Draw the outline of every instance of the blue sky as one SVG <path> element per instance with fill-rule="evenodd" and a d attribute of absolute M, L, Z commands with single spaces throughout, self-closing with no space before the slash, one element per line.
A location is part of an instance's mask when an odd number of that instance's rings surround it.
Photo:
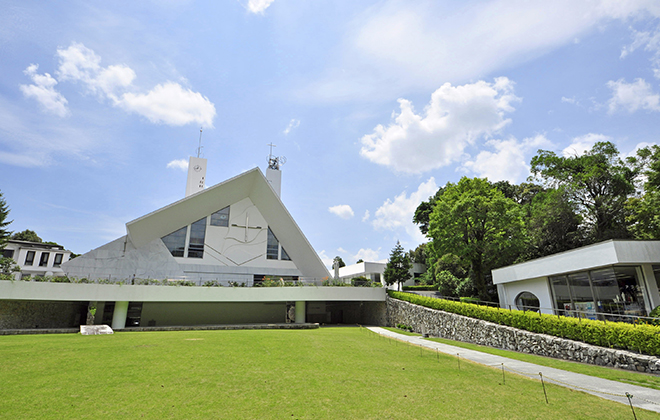
<path fill-rule="evenodd" d="M 600 140 L 613 141 L 625 155 L 640 145 L 657 143 L 660 123 L 660 1 L 593 0 L 589 1 L 307 1 L 287 0 L 95 2 L 0 1 L 0 189 L 11 209 L 12 231 L 31 230 L 80 254 L 125 234 L 125 223 L 184 196 L 186 171 L 178 162 L 195 154 L 200 130 L 203 126 L 203 157 L 208 158 L 207 185 L 212 185 L 258 165 L 264 171 L 270 142 L 276 143 L 275 154 L 284 157 L 282 199 L 318 253 L 327 261 L 338 254 L 347 262 L 385 259 L 398 239 L 409 250 L 425 240 L 411 220 L 415 208 L 444 184 L 466 175 L 521 183 L 529 174 L 529 161 L 539 148 L 578 154 Z"/>

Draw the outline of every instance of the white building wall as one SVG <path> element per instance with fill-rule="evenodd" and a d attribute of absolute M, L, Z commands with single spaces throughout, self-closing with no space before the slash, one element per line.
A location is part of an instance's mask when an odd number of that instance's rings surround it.
<path fill-rule="evenodd" d="M 553 304 L 551 291 L 547 277 L 541 277 L 539 278 L 503 284 L 500 286 L 504 293 L 504 301 L 500 300 L 500 302 L 505 309 L 522 310 L 522 308 L 518 308 L 515 303 L 515 299 L 520 293 L 529 292 L 533 294 L 538 298 L 542 313 L 553 314 Z M 498 293 L 500 289 L 498 286 Z"/>

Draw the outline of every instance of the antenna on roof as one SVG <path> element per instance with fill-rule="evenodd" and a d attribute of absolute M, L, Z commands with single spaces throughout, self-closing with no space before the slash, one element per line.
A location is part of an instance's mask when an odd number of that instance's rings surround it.
<path fill-rule="evenodd" d="M 199 144 L 197 150 L 197 157 L 199 158 L 201 154 L 202 147 L 201 143 L 202 135 L 202 128 L 200 128 Z"/>
<path fill-rule="evenodd" d="M 272 143 L 268 144 L 270 147 L 270 153 L 268 159 L 268 168 L 271 169 L 275 170 L 279 170 L 280 165 L 282 165 L 286 163 L 286 157 L 283 156 L 279 157 L 273 155 L 272 150 L 273 152 L 273 147 L 277 147 L 271 142 Z"/>

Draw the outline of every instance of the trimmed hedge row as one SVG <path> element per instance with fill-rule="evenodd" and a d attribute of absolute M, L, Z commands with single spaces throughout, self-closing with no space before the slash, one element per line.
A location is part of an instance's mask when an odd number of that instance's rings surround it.
<path fill-rule="evenodd" d="M 416 285 L 414 286 L 403 286 L 403 290 L 420 291 L 437 291 L 438 289 L 438 285 Z"/>
<path fill-rule="evenodd" d="M 390 297 L 423 306 L 529 331 L 536 333 L 546 334 L 599 346 L 629 350 L 649 355 L 660 356 L 660 327 L 651 325 L 637 325 L 615 322 L 607 322 L 544 314 L 528 311 L 511 311 L 504 309 L 426 297 L 408 293 L 392 291 L 387 291 Z"/>

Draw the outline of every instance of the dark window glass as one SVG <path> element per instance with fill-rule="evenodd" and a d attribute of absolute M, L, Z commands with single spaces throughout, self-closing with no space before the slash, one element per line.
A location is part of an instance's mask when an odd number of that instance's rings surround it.
<path fill-rule="evenodd" d="M 577 312 L 577 316 L 595 319 L 596 306 L 590 283 L 588 272 L 578 272 L 567 276 L 574 308 Z"/>
<path fill-rule="evenodd" d="M 63 258 L 63 254 L 59 253 L 58 252 L 55 256 L 54 263 L 54 267 L 58 267 L 61 265 Z"/>
<path fill-rule="evenodd" d="M 25 262 L 25 264 L 23 265 L 29 266 L 33 265 L 35 256 L 35 251 L 27 251 Z"/>
<path fill-rule="evenodd" d="M 168 249 L 174 257 L 184 257 L 185 244 L 187 232 L 188 227 L 186 226 L 178 230 L 161 238 L 163 242 Z"/>
<path fill-rule="evenodd" d="M 646 312 L 644 298 L 641 286 L 637 278 L 637 270 L 633 267 L 614 267 L 613 270 L 614 271 L 619 288 L 620 294 L 619 292 L 620 299 L 624 305 L 625 315 L 645 316 Z"/>
<path fill-rule="evenodd" d="M 39 266 L 44 267 L 46 267 L 48 263 L 49 257 L 49 253 L 47 252 L 42 252 L 41 255 L 40 259 Z"/>
<path fill-rule="evenodd" d="M 229 215 L 230 207 L 228 206 L 212 214 L 210 222 L 211 226 L 215 226 L 228 227 L 229 225 Z"/>
<path fill-rule="evenodd" d="M 516 297 L 515 301 L 516 307 L 520 310 L 525 310 L 538 311 L 540 306 L 540 302 L 537 296 L 530 292 L 522 292 Z"/>
<path fill-rule="evenodd" d="M 620 297 L 620 293 L 618 284 L 614 270 L 610 267 L 605 269 L 591 271 L 590 273 L 597 303 L 598 312 L 602 312 L 616 314 L 623 314 L 625 309 Z"/>
<path fill-rule="evenodd" d="M 267 247 L 267 256 L 266 254 L 267 259 L 273 259 L 278 260 L 279 242 L 273 233 L 270 228 L 268 228 Z"/>
<path fill-rule="evenodd" d="M 2 251 L 2 257 L 5 258 L 13 258 L 14 252 L 15 251 L 10 249 L 6 249 Z"/>
<path fill-rule="evenodd" d="M 283 247 L 281 247 L 281 260 L 283 260 L 290 261 L 291 259 L 288 255 Z"/>
<path fill-rule="evenodd" d="M 557 309 L 561 311 L 559 312 L 564 315 L 569 315 L 569 313 L 564 311 L 569 311 L 573 309 L 566 276 L 555 276 L 550 278 L 550 280 L 554 296 Z"/>
<path fill-rule="evenodd" d="M 191 225 L 190 239 L 188 249 L 188 258 L 203 258 L 204 252 L 204 247 L 206 227 L 206 216 Z"/>

